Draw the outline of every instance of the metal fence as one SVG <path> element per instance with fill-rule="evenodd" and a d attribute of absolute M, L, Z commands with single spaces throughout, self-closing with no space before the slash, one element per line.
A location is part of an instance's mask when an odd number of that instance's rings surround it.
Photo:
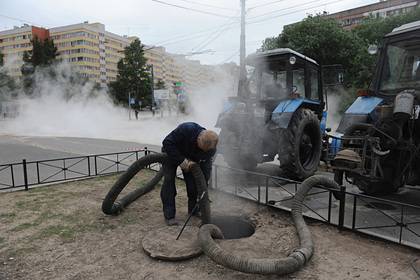
<path fill-rule="evenodd" d="M 27 161 L 24 159 L 21 163 L 17 163 L 0 165 L 0 190 L 17 189 L 23 189 L 28 190 L 29 186 L 60 182 L 68 180 L 82 179 L 94 176 L 107 175 L 125 171 L 130 165 L 141 157 L 153 151 L 145 149 L 133 151 L 85 156 L 71 157 L 67 158 L 33 161 Z M 158 169 L 158 163 L 148 168 Z"/>
<path fill-rule="evenodd" d="M 420 207 L 399 202 L 368 196 L 358 193 L 348 192 L 345 187 L 341 187 L 338 201 L 332 194 L 332 190 L 318 185 L 310 191 L 303 204 L 303 215 L 308 217 L 337 226 L 340 230 L 345 229 L 359 232 L 414 248 L 420 249 Z M 268 206 L 290 211 L 294 195 L 302 182 L 295 181 L 279 177 L 245 171 L 222 166 L 214 165 L 212 180 L 212 187 L 216 189 L 260 203 Z"/>

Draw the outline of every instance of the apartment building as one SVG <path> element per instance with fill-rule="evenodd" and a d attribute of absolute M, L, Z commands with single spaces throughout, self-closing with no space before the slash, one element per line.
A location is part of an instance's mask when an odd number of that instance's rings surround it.
<path fill-rule="evenodd" d="M 36 35 L 42 39 L 49 37 L 53 40 L 58 50 L 57 58 L 66 61 L 78 71 L 93 81 L 97 82 L 104 87 L 111 81 L 115 81 L 117 76 L 117 64 L 124 56 L 123 49 L 136 39 L 136 37 L 121 36 L 105 30 L 105 25 L 101 23 L 91 23 L 86 22 L 77 24 L 48 29 L 27 25 L 0 32 L 0 50 L 4 55 L 5 66 L 9 69 L 11 76 L 18 80 L 22 75 L 20 70 L 23 63 L 22 58 L 23 53 L 32 49 L 31 39 Z M 155 85 L 159 79 L 163 81 L 169 90 L 174 83 L 181 83 L 186 93 L 193 93 L 212 81 L 212 67 L 203 65 L 198 61 L 191 61 L 180 55 L 167 53 L 163 46 L 151 46 L 145 45 L 144 50 L 148 63 L 153 69 L 153 74 Z"/>
<path fill-rule="evenodd" d="M 49 30 L 42 28 L 31 26 L 25 24 L 25 25 L 19 28 L 17 27 L 11 30 L 0 32 L 0 50 L 4 55 L 4 61 L 6 66 L 9 70 L 10 76 L 17 79 L 21 76 L 20 70 L 23 63 L 22 57 L 25 51 L 30 51 L 32 48 L 32 43 L 29 41 L 36 35 L 42 39 L 49 37 Z"/>
<path fill-rule="evenodd" d="M 89 24 L 88 22 L 49 29 L 49 33 L 57 48 L 59 54 L 56 58 L 66 61 L 78 71 L 93 81 L 100 83 L 103 87 L 107 82 L 116 80 L 117 72 L 117 63 L 123 56 L 123 49 L 130 44 L 131 40 L 125 37 L 116 35 L 112 33 L 105 31 L 105 26 L 100 23 Z"/>
<path fill-rule="evenodd" d="M 363 21 L 363 18 L 371 14 L 378 14 L 383 17 L 387 17 L 391 15 L 404 13 L 415 10 L 418 8 L 420 1 L 406 0 L 381 0 L 377 3 L 368 5 L 336 13 L 330 14 L 325 14 L 325 17 L 328 18 L 333 17 L 339 19 L 342 23 L 344 29 L 352 29 Z"/>

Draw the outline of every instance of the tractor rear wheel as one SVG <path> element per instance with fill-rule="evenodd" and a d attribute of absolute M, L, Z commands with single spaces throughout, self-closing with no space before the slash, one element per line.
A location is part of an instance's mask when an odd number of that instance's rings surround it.
<path fill-rule="evenodd" d="M 281 132 L 278 152 L 280 165 L 284 172 L 291 178 L 301 180 L 305 179 L 313 175 L 316 171 L 320 161 L 321 153 L 322 139 L 320 123 L 317 117 L 308 109 L 304 108 L 300 108 L 294 112 L 287 129 L 285 129 Z"/>

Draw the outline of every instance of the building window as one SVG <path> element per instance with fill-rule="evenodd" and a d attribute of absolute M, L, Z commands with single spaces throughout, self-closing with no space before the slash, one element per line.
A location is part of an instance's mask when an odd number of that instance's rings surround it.
<path fill-rule="evenodd" d="M 354 24 L 358 24 L 362 22 L 362 18 L 360 17 L 358 18 L 354 18 L 353 21 Z"/>

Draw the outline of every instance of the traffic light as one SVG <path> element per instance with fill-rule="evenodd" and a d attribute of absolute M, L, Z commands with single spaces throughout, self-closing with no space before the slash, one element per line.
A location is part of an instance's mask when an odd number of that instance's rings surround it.
<path fill-rule="evenodd" d="M 182 83 L 178 82 L 179 83 L 174 82 L 173 85 L 173 93 L 177 95 L 177 97 L 180 93 L 180 89 L 181 89 L 180 87 Z"/>

